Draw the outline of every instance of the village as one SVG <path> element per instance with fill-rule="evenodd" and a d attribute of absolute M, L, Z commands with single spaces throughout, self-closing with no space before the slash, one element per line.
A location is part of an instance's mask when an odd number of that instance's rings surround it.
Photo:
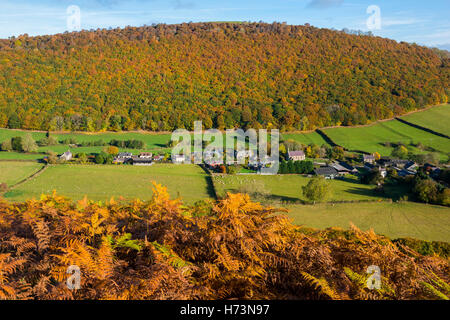
<path fill-rule="evenodd" d="M 415 176 L 420 165 L 414 161 L 389 157 L 381 157 L 374 154 L 363 154 L 359 156 L 359 160 L 352 159 L 352 163 L 346 160 L 328 159 L 307 159 L 305 152 L 301 150 L 288 151 L 280 156 L 280 163 L 308 163 L 310 169 L 301 173 L 310 176 L 321 176 L 328 180 L 337 179 L 350 175 L 360 176 L 372 172 L 377 172 L 383 179 L 387 177 L 389 173 L 399 177 Z M 173 157 L 167 154 L 163 155 L 154 155 L 150 152 L 140 152 L 137 156 L 130 152 L 120 152 L 113 157 L 112 164 L 121 165 L 150 166 L 156 163 L 175 163 L 173 164 L 197 163 L 195 160 L 203 157 L 202 165 L 213 172 L 222 173 L 249 174 L 260 174 L 262 168 L 272 166 L 273 162 L 268 156 L 258 161 L 248 161 L 251 159 L 257 159 L 257 152 L 253 150 L 245 150 L 241 151 L 229 150 L 225 150 L 225 156 L 222 152 L 206 151 L 202 153 L 192 153 L 191 157 L 183 155 L 176 155 Z M 422 167 L 429 173 L 432 178 L 438 179 L 441 171 L 440 167 L 426 162 Z M 67 162 L 71 162 L 75 160 L 73 153 L 68 151 L 59 156 L 60 161 Z M 230 165 L 227 160 L 227 156 L 235 156 L 234 162 Z M 245 173 L 241 173 L 236 169 L 240 167 L 246 168 Z M 284 174 L 280 170 L 277 174 Z M 287 172 L 294 174 L 300 172 Z M 226 170 L 231 167 L 233 170 Z M 94 162 L 96 158 L 92 158 Z"/>

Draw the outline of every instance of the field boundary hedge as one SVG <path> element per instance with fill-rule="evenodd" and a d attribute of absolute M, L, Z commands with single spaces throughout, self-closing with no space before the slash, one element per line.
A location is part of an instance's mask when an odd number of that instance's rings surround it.
<path fill-rule="evenodd" d="M 33 179 L 43 173 L 49 166 L 50 165 L 45 165 L 37 171 L 33 173 L 33 174 L 26 178 L 18 182 L 10 187 L 9 189 L 12 190 L 21 185 Z"/>

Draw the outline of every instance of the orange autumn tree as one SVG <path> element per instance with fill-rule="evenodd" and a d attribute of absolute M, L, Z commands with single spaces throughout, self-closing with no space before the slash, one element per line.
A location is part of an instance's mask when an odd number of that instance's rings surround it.
<path fill-rule="evenodd" d="M 449 261 L 437 256 L 423 256 L 404 246 L 396 246 L 387 238 L 353 228 L 350 232 L 337 229 L 305 232 L 304 228 L 293 225 L 286 216 L 278 214 L 277 210 L 251 201 L 248 195 L 236 194 L 215 202 L 207 201 L 186 207 L 180 199 L 171 199 L 165 187 L 153 184 L 153 198 L 149 201 L 117 202 L 113 200 L 105 204 L 96 203 L 85 199 L 75 203 L 56 194 L 44 196 L 40 199 L 14 204 L 0 201 L 0 299 L 325 299 L 443 299 L 449 297 Z M 382 284 L 381 289 L 371 290 L 365 285 L 369 276 L 365 271 L 370 264 L 381 268 Z M 66 286 L 67 267 L 77 265 L 81 270 L 80 289 L 71 290 Z"/>

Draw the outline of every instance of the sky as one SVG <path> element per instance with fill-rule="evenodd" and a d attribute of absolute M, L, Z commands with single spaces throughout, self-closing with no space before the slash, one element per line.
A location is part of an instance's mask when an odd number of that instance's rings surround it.
<path fill-rule="evenodd" d="M 168 23 L 220 21 L 283 22 L 290 24 L 301 25 L 308 23 L 316 27 L 327 28 L 372 31 L 375 35 L 390 38 L 395 40 L 442 48 L 450 50 L 450 0 L 321 0 L 143 0 L 0 0 L 0 39 L 27 33 L 29 36 L 53 34 L 84 29 L 150 25 L 154 23 Z"/>

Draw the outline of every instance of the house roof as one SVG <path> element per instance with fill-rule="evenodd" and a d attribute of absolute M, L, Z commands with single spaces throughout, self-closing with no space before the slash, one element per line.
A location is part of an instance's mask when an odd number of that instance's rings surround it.
<path fill-rule="evenodd" d="M 370 155 L 364 154 L 363 157 L 364 160 L 375 160 L 375 159 L 374 155 Z"/>
<path fill-rule="evenodd" d="M 305 156 L 305 155 L 304 151 L 288 151 L 289 158 L 290 157 L 301 157 Z"/>
<path fill-rule="evenodd" d="M 355 168 L 348 164 L 343 162 L 338 162 L 340 163 L 334 163 L 330 166 L 332 167 L 338 171 L 338 172 L 342 172 L 342 171 L 346 172 L 350 172 L 354 170 L 355 170 Z"/>
<path fill-rule="evenodd" d="M 65 157 L 72 157 L 72 153 L 69 151 L 67 151 L 63 153 L 60 157 L 60 158 Z"/>
<path fill-rule="evenodd" d="M 415 162 L 411 161 L 406 164 L 405 165 L 405 169 L 408 170 L 417 168 L 418 166 Z"/>
<path fill-rule="evenodd" d="M 335 168 L 331 167 L 322 167 L 315 169 L 314 173 L 315 172 L 318 175 L 336 175 L 338 172 Z"/>
<path fill-rule="evenodd" d="M 340 160 L 339 165 L 345 168 L 350 171 L 355 171 L 356 169 L 355 167 L 345 162 L 341 161 Z"/>
<path fill-rule="evenodd" d="M 119 152 L 117 156 L 120 157 L 130 157 L 134 155 L 131 153 L 125 152 L 121 152 L 120 154 Z"/>
<path fill-rule="evenodd" d="M 134 158 L 133 161 L 133 163 L 152 163 L 152 160 L 148 159 L 144 159 Z"/>

